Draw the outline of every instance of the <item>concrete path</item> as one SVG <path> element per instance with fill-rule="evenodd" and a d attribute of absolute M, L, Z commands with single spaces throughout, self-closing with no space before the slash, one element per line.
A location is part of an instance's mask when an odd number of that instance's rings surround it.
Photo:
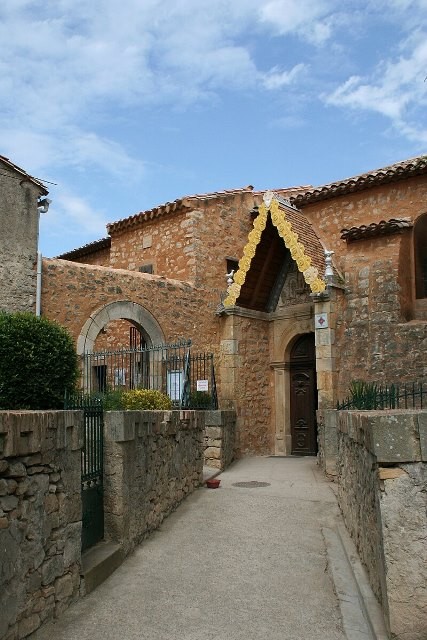
<path fill-rule="evenodd" d="M 323 529 L 330 531 L 341 521 L 332 485 L 319 471 L 313 458 L 265 458 L 244 458 L 219 476 L 221 483 L 220 489 L 201 488 L 186 500 L 147 541 L 142 544 L 107 581 L 68 610 L 60 620 L 35 635 L 38 640 L 215 640 L 350 640 L 344 631 L 340 610 L 329 568 Z M 268 485 L 254 487 L 237 487 L 235 483 L 256 481 Z"/>

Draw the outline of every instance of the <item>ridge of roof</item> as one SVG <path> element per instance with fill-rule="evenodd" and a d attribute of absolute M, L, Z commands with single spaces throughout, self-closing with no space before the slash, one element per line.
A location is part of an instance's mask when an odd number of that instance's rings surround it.
<path fill-rule="evenodd" d="M 89 243 L 80 247 L 67 252 L 66 252 L 54 257 L 57 259 L 72 260 L 72 258 L 76 258 L 85 256 L 100 250 L 100 249 L 107 248 L 111 246 L 111 237 L 108 236 L 103 238 Z"/>
<path fill-rule="evenodd" d="M 391 165 L 348 178 L 309 189 L 304 193 L 290 198 L 292 204 L 298 207 L 311 203 L 316 202 L 367 189 L 379 185 L 397 181 L 425 173 L 427 172 L 427 156 L 426 154 L 395 163 Z"/>
<path fill-rule="evenodd" d="M 0 154 L 0 161 L 11 169 L 18 173 L 22 175 L 24 179 L 28 180 L 37 186 L 43 191 L 43 195 L 47 195 L 49 192 L 45 185 L 42 182 L 42 181 L 34 177 L 29 174 L 23 169 L 17 165 L 10 161 L 10 159 Z"/>
<path fill-rule="evenodd" d="M 240 188 L 217 191 L 209 193 L 188 195 L 177 199 L 172 202 L 168 202 L 148 210 L 139 212 L 131 216 L 107 224 L 107 231 L 110 235 L 113 233 L 136 226 L 144 222 L 169 214 L 190 208 L 193 201 L 204 201 L 233 196 L 241 194 L 250 193 L 256 196 L 260 196 L 264 194 L 266 190 L 259 191 L 255 191 L 252 185 Z M 306 193 L 309 186 L 298 186 L 296 187 L 284 188 L 275 190 L 276 193 L 289 196 L 293 193 L 301 192 Z"/>

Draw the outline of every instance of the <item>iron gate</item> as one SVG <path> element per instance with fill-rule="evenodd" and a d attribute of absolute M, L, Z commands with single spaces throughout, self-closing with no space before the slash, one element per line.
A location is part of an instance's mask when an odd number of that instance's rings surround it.
<path fill-rule="evenodd" d="M 84 417 L 83 446 L 81 454 L 81 479 L 82 501 L 82 551 L 91 547 L 104 538 L 103 462 L 104 444 L 103 426 L 104 428 L 102 399 L 77 394 L 66 398 L 65 409 L 78 409 L 83 411 Z"/>

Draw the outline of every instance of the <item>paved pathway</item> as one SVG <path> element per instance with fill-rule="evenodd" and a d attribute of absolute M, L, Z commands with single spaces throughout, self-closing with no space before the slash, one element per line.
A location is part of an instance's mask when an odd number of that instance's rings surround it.
<path fill-rule="evenodd" d="M 332 529 L 340 519 L 333 488 L 317 468 L 314 458 L 243 458 L 220 476 L 220 489 L 199 489 L 180 506 L 147 541 L 142 544 L 106 582 L 67 611 L 60 620 L 37 634 L 37 640 L 210 640 L 346 640 L 338 604 L 328 566 L 323 528 Z M 266 482 L 269 486 L 250 488 L 236 487 L 235 482 Z"/>

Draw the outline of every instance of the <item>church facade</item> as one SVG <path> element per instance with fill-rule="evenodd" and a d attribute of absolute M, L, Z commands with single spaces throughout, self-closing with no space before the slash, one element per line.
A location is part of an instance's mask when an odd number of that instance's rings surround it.
<path fill-rule="evenodd" d="M 426 376 L 427 308 L 427 158 L 422 156 L 318 188 L 302 187 L 282 189 L 270 194 L 251 187 L 186 197 L 109 224 L 107 237 L 53 259 L 44 259 L 41 283 L 41 313 L 65 325 L 74 337 L 79 353 L 129 346 L 129 329 L 136 330 L 148 346 L 191 339 L 194 350 L 213 352 L 220 408 L 236 410 L 238 421 L 238 454 L 316 454 L 318 443 L 316 410 L 335 407 L 355 380 L 389 383 L 424 381 Z M 31 199 L 36 229 L 38 199 L 47 195 L 47 189 L 7 160 L 7 170 L 22 181 L 9 180 L 9 193 L 14 184 L 23 195 L 22 206 Z M 22 307 L 33 309 L 36 279 L 35 254 L 37 231 L 25 259 L 29 286 Z M 3 296 L 5 310 L 16 310 Z"/>
<path fill-rule="evenodd" d="M 214 353 L 220 406 L 237 410 L 239 433 L 238 453 L 279 454 L 315 454 L 317 450 L 316 409 L 332 407 L 345 396 L 352 381 L 411 382 L 426 378 L 427 302 L 427 159 L 422 156 L 362 175 L 317 188 L 301 187 L 279 190 L 272 194 L 254 191 L 252 187 L 184 198 L 107 225 L 108 237 L 44 263 L 42 312 L 70 328 L 80 352 L 126 344 L 129 323 L 141 331 L 147 344 L 191 339 L 195 348 Z"/>

